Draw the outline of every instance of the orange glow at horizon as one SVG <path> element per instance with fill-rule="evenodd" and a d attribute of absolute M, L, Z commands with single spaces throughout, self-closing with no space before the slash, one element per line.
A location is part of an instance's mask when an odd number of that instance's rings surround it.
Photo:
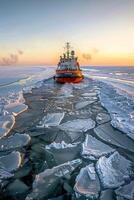
<path fill-rule="evenodd" d="M 78 60 L 81 66 L 101 65 L 110 66 L 108 65 L 121 66 L 134 66 L 134 52 L 125 51 L 119 52 L 115 52 L 111 50 L 111 51 L 94 48 L 93 47 L 88 49 L 87 45 L 86 48 L 75 45 L 74 46 L 73 50 L 74 49 L 76 53 L 76 56 L 78 56 Z M 64 50 L 63 48 L 64 44 L 58 44 L 54 46 L 50 46 L 44 47 L 41 43 L 39 44 L 34 46 L 34 48 L 28 49 L 22 49 L 23 53 L 23 55 L 19 56 L 18 63 L 17 61 L 16 65 L 43 65 L 54 65 L 56 66 L 59 60 L 59 56 L 63 54 Z M 3 57 L 7 57 L 12 53 L 10 49 L 5 49 L 5 51 L 0 51 L 0 61 Z M 84 58 L 83 54 L 84 55 L 88 55 L 87 58 Z M 17 51 L 15 50 L 12 52 L 14 53 Z"/>

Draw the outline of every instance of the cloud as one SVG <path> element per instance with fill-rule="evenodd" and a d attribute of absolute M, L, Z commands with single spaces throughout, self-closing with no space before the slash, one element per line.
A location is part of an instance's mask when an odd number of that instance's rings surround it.
<path fill-rule="evenodd" d="M 89 53 L 84 53 L 83 52 L 82 57 L 87 60 L 91 60 L 93 57 L 95 55 L 99 53 L 99 49 L 95 48 L 92 48 Z"/>
<path fill-rule="evenodd" d="M 21 55 L 23 55 L 23 51 L 22 50 L 18 50 L 18 54 Z"/>
<path fill-rule="evenodd" d="M 87 60 L 91 60 L 92 59 L 92 55 L 90 54 L 84 54 L 86 53 L 82 54 L 82 57 Z"/>
<path fill-rule="evenodd" d="M 19 58 L 22 54 L 23 56 L 23 51 L 22 50 L 18 50 L 17 53 L 12 53 L 8 56 L 7 57 L 3 57 L 0 61 L 0 65 L 8 66 L 11 65 L 17 64 L 18 60 L 19 62 Z"/>
<path fill-rule="evenodd" d="M 95 54 L 99 53 L 99 49 L 95 48 L 93 48 L 92 51 L 93 54 Z"/>

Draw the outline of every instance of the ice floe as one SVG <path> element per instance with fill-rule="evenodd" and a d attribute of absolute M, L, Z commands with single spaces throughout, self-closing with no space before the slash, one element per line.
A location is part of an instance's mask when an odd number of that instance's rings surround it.
<path fill-rule="evenodd" d="M 134 141 L 127 137 L 126 135 L 115 129 L 109 124 L 111 123 L 107 123 L 105 124 L 99 125 L 98 127 L 94 129 L 95 132 L 98 137 L 105 141 L 109 143 L 117 146 L 130 151 L 134 153 Z"/>
<path fill-rule="evenodd" d="M 121 87 L 121 88 L 119 87 L 115 84 L 111 84 L 113 85 L 111 86 L 107 84 L 102 84 L 102 87 L 101 92 L 99 96 L 102 104 L 109 112 L 112 120 L 111 123 L 114 127 L 125 133 L 132 139 L 134 139 L 134 116 L 133 109 L 134 101 L 133 96 L 129 95 L 129 93 L 125 92 L 125 89 Z M 118 87 L 116 89 L 115 85 Z"/>
<path fill-rule="evenodd" d="M 99 175 L 99 177 L 104 188 L 116 188 L 124 184 L 126 180 L 127 180 L 134 175 L 133 170 L 133 166 L 132 162 L 126 159 L 122 156 L 116 151 L 111 155 L 108 158 L 104 156 L 98 159 L 100 160 L 97 161 L 96 168 Z"/>
<path fill-rule="evenodd" d="M 98 124 L 102 124 L 107 122 L 110 121 L 110 115 L 106 113 L 98 113 L 97 118 L 96 116 L 96 120 Z"/>
<path fill-rule="evenodd" d="M 57 187 L 58 187 L 59 183 L 61 177 L 66 177 L 66 176 L 71 174 L 81 163 L 82 161 L 79 159 L 75 159 L 77 160 L 70 161 L 61 165 L 54 167 L 51 169 L 47 169 L 41 173 L 37 175 L 36 175 L 35 179 L 33 183 L 33 188 L 31 193 L 27 196 L 26 200 L 33 199 L 40 199 L 45 198 L 52 194 Z"/>
<path fill-rule="evenodd" d="M 12 115 L 7 115 L 3 116 L 0 116 L 0 139 L 8 134 L 12 128 L 15 122 L 15 117 Z"/>
<path fill-rule="evenodd" d="M 92 164 L 91 164 L 87 166 L 86 167 L 81 169 L 79 174 L 76 179 L 76 183 L 75 184 L 74 189 L 76 193 L 76 197 L 82 196 L 86 196 L 84 197 L 94 199 L 98 197 L 100 189 L 100 186 L 99 179 L 95 171 L 94 165 Z"/>
<path fill-rule="evenodd" d="M 0 142 L 0 151 L 4 151 L 17 148 L 20 148 L 27 145 L 30 141 L 31 138 L 30 137 L 28 134 L 21 134 L 17 133 L 14 135 L 9 136 L 11 137 L 1 139 Z"/>
<path fill-rule="evenodd" d="M 110 147 L 107 145 L 98 140 L 94 137 L 90 135 L 86 135 L 86 137 L 85 141 L 82 146 L 83 150 L 82 151 L 82 155 L 87 158 L 92 159 L 92 158 L 96 159 L 100 157 L 100 156 L 107 155 L 115 151 L 115 150 Z"/>
<path fill-rule="evenodd" d="M 0 157 L 0 178 L 1 180 L 4 179 L 12 177 L 14 175 L 10 172 L 12 172 L 16 170 L 20 167 L 21 163 L 21 154 L 17 151 L 15 151 L 7 155 Z"/>
<path fill-rule="evenodd" d="M 73 160 L 79 157 L 80 156 L 81 146 L 77 144 L 67 144 L 63 141 L 60 143 L 55 143 L 55 142 L 51 144 L 46 146 L 46 150 L 45 153 L 47 163 L 50 167 L 52 166 L 61 164 L 66 162 L 69 161 Z"/>
<path fill-rule="evenodd" d="M 9 113 L 14 114 L 12 115 L 16 116 L 22 112 L 24 112 L 28 107 L 28 106 L 22 103 L 18 103 L 14 102 L 16 103 L 12 103 L 5 106 L 6 111 Z"/>
<path fill-rule="evenodd" d="M 77 102 L 79 103 L 75 104 L 75 108 L 78 110 L 79 109 L 81 109 L 95 102 L 91 100 L 92 101 L 87 101 Z"/>
<path fill-rule="evenodd" d="M 60 129 L 65 131 L 68 132 L 86 132 L 86 131 L 94 128 L 95 126 L 95 121 L 94 121 L 90 118 L 88 119 L 78 119 L 70 121 L 68 121 L 64 123 L 63 123 L 60 125 L 59 126 Z"/>
<path fill-rule="evenodd" d="M 129 184 L 125 185 L 122 186 L 115 190 L 116 195 L 119 197 L 121 197 L 129 200 L 133 200 L 134 198 L 134 181 L 131 181 Z"/>
<path fill-rule="evenodd" d="M 37 126 L 39 128 L 49 127 L 54 126 L 58 126 L 61 122 L 64 117 L 65 113 L 63 112 L 61 113 L 49 113 L 45 116 L 43 118 L 39 123 Z"/>

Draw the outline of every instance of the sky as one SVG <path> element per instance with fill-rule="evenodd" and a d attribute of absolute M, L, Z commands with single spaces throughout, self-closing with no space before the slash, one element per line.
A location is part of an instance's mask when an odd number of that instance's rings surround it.
<path fill-rule="evenodd" d="M 79 59 L 80 65 L 101 65 L 130 66 L 134 66 L 134 0 L 0 0 L 0 65 L 25 65 L 23 66 L 32 65 L 56 65 L 60 55 L 64 50 L 64 46 L 66 42 L 71 42 L 71 48 L 74 49 Z"/>

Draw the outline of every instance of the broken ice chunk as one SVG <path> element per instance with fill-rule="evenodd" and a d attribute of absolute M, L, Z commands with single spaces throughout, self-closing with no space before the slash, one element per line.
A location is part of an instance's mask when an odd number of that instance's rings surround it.
<path fill-rule="evenodd" d="M 16 103 L 11 103 L 5 106 L 5 108 L 8 112 L 9 113 L 14 114 L 12 115 L 16 116 L 22 112 L 25 112 L 23 111 L 27 110 L 28 106 L 22 103 L 18 103 L 14 102 Z"/>
<path fill-rule="evenodd" d="M 19 148 L 25 146 L 29 143 L 31 138 L 30 137 L 28 134 L 22 134 L 16 133 L 16 134 L 11 136 L 7 138 L 4 138 L 0 140 L 0 151 L 4 151 L 16 148 Z"/>
<path fill-rule="evenodd" d="M 91 93 L 83 93 L 82 96 L 85 97 L 89 97 L 96 96 L 98 94 L 94 92 L 89 92 Z"/>
<path fill-rule="evenodd" d="M 90 118 L 88 119 L 78 119 L 70 121 L 68 121 L 64 123 L 59 126 L 60 129 L 68 132 L 86 132 L 86 131 L 94 128 L 95 126 L 95 122 Z"/>
<path fill-rule="evenodd" d="M 129 184 L 122 186 L 119 188 L 115 190 L 116 195 L 119 197 L 121 197 L 129 200 L 133 200 L 134 198 L 134 181 L 131 181 Z"/>
<path fill-rule="evenodd" d="M 40 124 L 36 126 L 39 128 L 41 128 L 53 126 L 58 126 L 64 117 L 65 113 L 64 112 L 62 113 L 49 113 L 45 116 L 43 118 L 39 123 Z"/>
<path fill-rule="evenodd" d="M 12 128 L 15 122 L 15 119 L 13 115 L 6 115 L 4 116 L 0 116 L 0 139 L 8 134 L 9 132 Z"/>
<path fill-rule="evenodd" d="M 126 179 L 127 181 L 132 175 L 133 177 L 133 166 L 132 162 L 126 159 L 117 152 L 114 152 L 112 155 L 107 158 L 104 156 L 98 159 L 96 166 L 99 176 L 99 177 L 104 188 L 115 188 L 120 186 L 124 184 Z"/>
<path fill-rule="evenodd" d="M 51 149 L 52 148 L 57 149 L 61 149 L 68 148 L 75 147 L 79 144 L 78 143 L 70 144 L 68 144 L 63 141 L 60 143 L 58 143 L 54 142 L 49 145 L 46 145 L 46 149 Z"/>
<path fill-rule="evenodd" d="M 107 123 L 102 125 L 101 125 L 94 129 L 94 131 L 98 137 L 105 141 L 109 143 L 117 146 L 128 150 L 134 153 L 134 141 L 133 141 L 124 134 L 117 130 L 113 128 L 110 124 L 111 123 Z"/>
<path fill-rule="evenodd" d="M 46 159 L 48 166 L 52 167 L 52 166 L 61 164 L 66 162 L 69 161 L 73 160 L 79 157 L 81 148 L 81 146 L 77 144 L 66 144 L 63 140 L 62 143 L 55 143 L 55 142 L 51 144 L 46 146 L 46 150 L 45 153 Z"/>
<path fill-rule="evenodd" d="M 96 118 L 96 120 L 98 124 L 102 124 L 107 122 L 110 121 L 110 115 L 105 113 L 99 113 Z"/>
<path fill-rule="evenodd" d="M 85 141 L 82 146 L 83 146 L 83 149 L 82 154 L 85 158 L 85 156 L 91 158 L 91 156 L 96 157 L 94 158 L 99 158 L 100 156 L 107 155 L 115 151 L 115 150 L 110 147 L 107 145 L 98 140 L 94 137 L 90 135 L 86 135 L 86 137 Z"/>
<path fill-rule="evenodd" d="M 75 106 L 75 108 L 78 109 L 76 110 L 81 109 L 95 102 L 93 101 L 81 101 L 83 102 L 78 102 Z"/>
<path fill-rule="evenodd" d="M 58 166 L 51 168 L 53 169 L 48 169 L 41 173 L 37 175 L 36 175 L 35 179 L 33 183 L 33 186 L 32 193 L 31 193 L 27 196 L 26 200 L 31 199 L 42 199 L 46 197 L 47 197 L 52 194 L 57 187 L 60 181 L 60 178 L 70 174 L 81 164 L 81 160 L 80 159 L 76 159 L 76 160 L 71 161 Z"/>
<path fill-rule="evenodd" d="M 99 178 L 98 177 L 95 171 L 94 165 L 92 164 L 91 164 L 87 166 L 86 167 L 81 169 L 79 174 L 76 179 L 76 183 L 75 184 L 74 189 L 76 193 L 76 196 L 82 196 L 80 195 L 87 197 L 88 199 L 88 197 L 92 199 L 93 198 L 97 198 L 99 194 L 100 188 Z"/>
<path fill-rule="evenodd" d="M 5 156 L 0 157 L 0 179 L 4 179 L 9 178 L 13 176 L 14 175 L 10 173 L 16 170 L 20 167 L 21 163 L 21 154 L 17 151 L 15 151 Z"/>
<path fill-rule="evenodd" d="M 20 167 L 21 161 L 21 156 L 19 152 L 17 151 L 15 151 L 5 156 L 0 157 L 0 166 L 5 167 L 3 168 L 8 169 L 6 170 L 10 172 L 17 169 L 18 169 L 19 165 Z"/>

